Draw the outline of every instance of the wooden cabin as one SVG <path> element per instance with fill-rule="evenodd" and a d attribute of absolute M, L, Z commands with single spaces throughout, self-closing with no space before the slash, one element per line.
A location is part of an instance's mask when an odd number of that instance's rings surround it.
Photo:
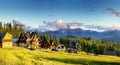
<path fill-rule="evenodd" d="M 52 49 L 56 46 L 54 46 L 54 41 L 52 40 L 48 41 L 50 42 L 50 47 L 48 48 Z"/>
<path fill-rule="evenodd" d="M 52 40 L 45 40 L 47 41 L 42 41 L 41 43 L 41 47 L 46 49 L 50 49 L 54 48 L 54 41 Z"/>
<path fill-rule="evenodd" d="M 68 47 L 68 52 L 71 53 L 78 53 L 78 49 L 82 47 L 81 46 L 79 42 L 77 41 L 70 41 Z"/>
<path fill-rule="evenodd" d="M 52 40 L 47 40 L 45 41 L 41 41 L 41 47 L 47 49 L 52 49 L 56 46 L 54 46 L 54 41 Z"/>
<path fill-rule="evenodd" d="M 66 49 L 65 45 L 64 44 L 60 44 L 59 43 L 58 48 L 60 51 L 65 51 Z"/>
<path fill-rule="evenodd" d="M 12 35 L 9 33 L 5 33 L 5 32 L 1 34 L 0 35 L 0 47 L 3 48 L 12 47 L 13 45 Z"/>
<path fill-rule="evenodd" d="M 17 43 L 17 45 L 22 47 L 29 48 L 32 46 L 32 47 L 37 48 L 39 47 L 39 41 L 40 43 L 39 38 L 39 37 L 37 33 L 35 32 L 23 32 L 25 33 L 21 33 Z"/>

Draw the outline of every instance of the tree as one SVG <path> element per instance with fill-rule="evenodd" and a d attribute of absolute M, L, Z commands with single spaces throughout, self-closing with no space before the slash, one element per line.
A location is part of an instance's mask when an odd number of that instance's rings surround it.
<path fill-rule="evenodd" d="M 54 40 L 53 39 L 52 35 L 48 36 L 50 37 L 50 40 Z"/>
<path fill-rule="evenodd" d="M 59 41 L 58 35 L 55 40 L 55 44 L 56 48 L 60 43 L 60 39 Z"/>
<path fill-rule="evenodd" d="M 3 33 L 4 30 L 2 26 L 2 22 L 0 22 L 0 33 Z"/>
<path fill-rule="evenodd" d="M 12 34 L 12 27 L 11 23 L 7 23 L 6 25 L 5 32 L 8 32 Z"/>
<path fill-rule="evenodd" d="M 46 33 L 45 36 L 47 40 L 50 40 L 50 37 L 48 33 Z"/>
<path fill-rule="evenodd" d="M 19 34 L 26 31 L 21 27 L 17 27 L 19 26 L 15 25 L 12 30 L 14 31 L 12 31 L 14 39 L 15 38 L 17 38 L 21 35 Z"/>

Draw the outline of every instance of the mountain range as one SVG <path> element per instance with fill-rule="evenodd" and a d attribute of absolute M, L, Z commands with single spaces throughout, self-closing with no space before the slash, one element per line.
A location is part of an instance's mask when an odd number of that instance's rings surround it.
<path fill-rule="evenodd" d="M 51 34 L 53 36 L 57 36 L 61 38 L 64 37 L 74 37 L 79 38 L 88 37 L 92 37 L 94 39 L 109 40 L 119 42 L 120 42 L 120 31 L 118 30 L 112 30 L 100 32 L 89 30 L 84 30 L 80 28 L 75 28 L 77 29 L 61 29 L 54 31 L 41 32 L 40 34 L 45 33 Z"/>
<path fill-rule="evenodd" d="M 37 30 L 39 34 L 46 33 L 48 33 L 54 36 L 57 36 L 61 38 L 64 37 L 78 37 L 76 38 L 81 37 L 81 38 L 84 37 L 92 37 L 93 39 L 97 39 L 108 40 L 120 42 L 120 26 L 115 25 L 111 26 L 101 25 L 85 25 L 84 23 L 72 22 L 73 23 L 68 22 L 64 22 L 60 19 L 53 22 L 47 22 L 49 23 L 43 22 L 45 23 L 44 25 L 40 25 L 38 28 L 34 28 L 30 26 L 26 26 L 28 25 L 25 26 L 25 24 L 21 23 L 21 21 L 19 21 L 19 20 L 15 18 L 14 20 L 13 18 L 13 25 L 24 26 L 24 28 L 26 31 L 32 31 L 30 30 L 35 31 Z"/>

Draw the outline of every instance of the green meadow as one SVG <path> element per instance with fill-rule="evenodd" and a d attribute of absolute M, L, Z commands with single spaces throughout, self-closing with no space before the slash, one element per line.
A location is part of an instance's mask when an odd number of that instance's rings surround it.
<path fill-rule="evenodd" d="M 61 52 L 46 50 L 45 49 L 35 50 L 32 51 L 24 48 L 16 47 L 12 47 L 14 48 L 0 48 L 0 65 L 120 65 L 120 57 L 116 56 L 102 55 L 86 54 L 88 53 L 82 52 L 81 52 L 77 54 L 69 53 L 65 52 Z"/>

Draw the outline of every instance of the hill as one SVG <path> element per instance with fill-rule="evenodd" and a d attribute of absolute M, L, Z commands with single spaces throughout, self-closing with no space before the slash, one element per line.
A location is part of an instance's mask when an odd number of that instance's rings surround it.
<path fill-rule="evenodd" d="M 120 57 L 115 56 L 101 55 L 96 56 L 92 54 L 86 54 L 85 52 L 81 52 L 78 54 L 72 54 L 65 52 L 58 52 L 46 50 L 44 49 L 32 51 L 24 48 L 16 47 L 12 47 L 14 48 L 0 48 L 0 65 L 120 65 Z"/>

